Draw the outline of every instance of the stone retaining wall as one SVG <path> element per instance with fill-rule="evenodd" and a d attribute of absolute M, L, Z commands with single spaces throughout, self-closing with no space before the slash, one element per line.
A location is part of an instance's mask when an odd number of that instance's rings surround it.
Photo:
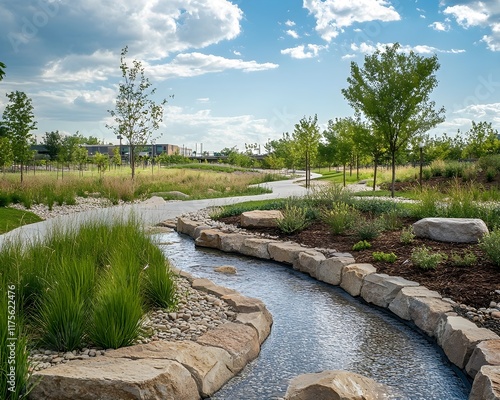
<path fill-rule="evenodd" d="M 500 399 L 500 356 L 498 352 L 500 345 L 500 337 L 490 330 L 478 327 L 470 321 L 457 315 L 453 310 L 452 303 L 442 298 L 440 294 L 411 281 L 402 278 L 377 273 L 375 268 L 370 264 L 358 264 L 353 257 L 344 253 L 329 253 L 328 258 L 324 252 L 309 248 L 290 242 L 284 242 L 238 233 L 230 233 L 204 226 L 198 222 L 180 217 L 177 222 L 177 232 L 191 236 L 197 246 L 214 248 L 227 252 L 233 252 L 264 259 L 269 259 L 291 265 L 294 269 L 304 272 L 321 281 L 334 285 L 338 285 L 353 296 L 359 296 L 369 303 L 385 308 L 404 320 L 410 321 L 429 336 L 435 339 L 450 361 L 468 375 L 473 382 L 470 399 Z"/>

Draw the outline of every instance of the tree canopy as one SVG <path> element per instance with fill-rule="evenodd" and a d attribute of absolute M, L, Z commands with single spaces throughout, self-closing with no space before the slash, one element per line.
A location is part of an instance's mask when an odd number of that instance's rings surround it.
<path fill-rule="evenodd" d="M 0 81 L 3 80 L 4 76 L 5 76 L 5 72 L 6 66 L 4 63 L 0 62 Z"/>
<path fill-rule="evenodd" d="M 35 129 L 37 124 L 34 117 L 32 101 L 24 92 L 16 91 L 7 94 L 9 101 L 3 113 L 3 125 L 10 140 L 13 157 L 14 161 L 20 164 L 21 174 L 21 183 L 23 180 L 23 167 L 33 156 L 31 149 L 31 145 L 33 141 L 33 136 L 30 132 Z"/>
<path fill-rule="evenodd" d="M 400 51 L 400 44 L 396 44 L 377 50 L 374 54 L 365 56 L 364 64 L 362 68 L 355 62 L 351 62 L 351 74 L 347 81 L 349 86 L 342 90 L 342 94 L 357 113 L 362 114 L 383 137 L 391 158 L 392 170 L 392 179 L 391 192 L 394 197 L 395 166 L 397 153 L 406 147 L 411 138 L 422 134 L 438 124 L 444 121 L 444 107 L 436 111 L 434 102 L 430 100 L 430 95 L 438 83 L 435 73 L 439 68 L 437 56 L 427 57 L 420 56 L 411 51 L 407 53 Z"/>

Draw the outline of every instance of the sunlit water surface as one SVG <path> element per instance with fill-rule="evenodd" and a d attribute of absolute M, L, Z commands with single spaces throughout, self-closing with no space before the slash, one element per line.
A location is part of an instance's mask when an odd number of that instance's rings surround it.
<path fill-rule="evenodd" d="M 467 399 L 471 387 L 457 376 L 439 349 L 424 337 L 388 314 L 352 298 L 340 289 L 317 281 L 284 265 L 195 247 L 192 239 L 173 233 L 156 235 L 164 252 L 175 266 L 196 276 L 207 278 L 219 285 L 234 289 L 247 296 L 261 299 L 272 314 L 274 322 L 271 333 L 263 345 L 259 357 L 250 364 L 210 399 L 229 400 L 259 400 L 276 399 L 284 395 L 290 379 L 300 374 L 339 369 L 358 373 L 393 387 L 395 399 L 444 400 Z M 225 275 L 214 271 L 214 266 L 231 265 L 237 268 L 237 275 Z"/>

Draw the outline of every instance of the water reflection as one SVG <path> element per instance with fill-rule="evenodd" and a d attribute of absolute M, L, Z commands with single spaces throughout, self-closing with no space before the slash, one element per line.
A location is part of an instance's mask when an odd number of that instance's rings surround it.
<path fill-rule="evenodd" d="M 370 377 L 381 383 L 393 386 L 399 394 L 393 398 L 423 400 L 459 400 L 467 399 L 470 387 L 457 377 L 438 349 L 430 344 L 425 338 L 385 313 L 374 309 L 352 298 L 340 289 L 322 283 L 280 264 L 233 255 L 207 249 L 196 249 L 192 240 L 173 233 L 158 235 L 158 240 L 170 243 L 162 247 L 170 260 L 179 268 L 199 277 L 205 277 L 220 285 L 234 289 L 245 295 L 262 299 L 275 319 L 271 334 L 262 347 L 260 356 L 211 398 L 219 400 L 253 399 L 257 400 L 276 399 L 284 395 L 290 378 L 300 374 L 330 369 L 344 369 Z M 225 275 L 214 272 L 214 268 L 221 265 L 234 265 L 238 271 L 236 275 Z"/>

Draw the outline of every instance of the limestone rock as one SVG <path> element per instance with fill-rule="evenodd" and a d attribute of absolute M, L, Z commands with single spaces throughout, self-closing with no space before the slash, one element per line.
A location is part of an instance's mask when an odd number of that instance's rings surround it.
<path fill-rule="evenodd" d="M 194 237 L 194 232 L 196 227 L 200 225 L 201 225 L 201 223 L 185 218 L 178 218 L 177 221 L 177 226 L 176 228 L 178 233 L 185 234 L 191 237 Z"/>
<path fill-rule="evenodd" d="M 438 292 L 429 290 L 429 289 L 423 286 L 418 286 L 416 287 L 406 287 L 400 290 L 393 301 L 389 305 L 389 310 L 396 314 L 401 318 L 407 320 L 411 320 L 410 309 L 410 305 L 414 302 L 416 298 L 436 298 L 441 299 L 442 297 Z"/>
<path fill-rule="evenodd" d="M 243 244 L 244 240 L 249 237 L 246 235 L 235 233 L 222 233 L 222 231 L 219 235 L 220 239 L 220 250 L 227 252 L 232 252 L 239 253 Z"/>
<path fill-rule="evenodd" d="M 372 303 L 378 306 L 386 308 L 391 303 L 402 288 L 407 287 L 415 287 L 420 285 L 416 282 L 410 281 L 400 277 L 374 273 L 366 276 L 361 291 L 361 295 L 366 302 Z"/>
<path fill-rule="evenodd" d="M 264 311 L 248 313 L 239 313 L 236 319 L 237 322 L 253 327 L 256 331 L 259 339 L 259 343 L 262 344 L 269 335 L 271 331 L 271 328 L 273 321 L 271 314 L 266 310 Z"/>
<path fill-rule="evenodd" d="M 238 293 L 231 293 L 221 297 L 222 300 L 229 304 L 232 308 L 238 312 L 243 313 L 247 313 L 267 310 L 266 306 L 261 300 L 254 298 L 244 296 Z"/>
<path fill-rule="evenodd" d="M 244 240 L 243 244 L 241 247 L 240 252 L 245 255 L 263 259 L 270 259 L 270 255 L 268 249 L 268 244 L 273 241 L 269 239 L 253 238 L 249 238 Z"/>
<path fill-rule="evenodd" d="M 221 325 L 214 329 L 209 330 L 198 339 L 197 343 L 204 345 L 222 348 L 228 352 L 233 357 L 233 372 L 236 373 L 242 370 L 246 364 L 257 357 L 260 351 L 259 340 L 256 330 L 248 325 L 229 322 Z"/>
<path fill-rule="evenodd" d="M 296 243 L 290 242 L 276 242 L 268 244 L 268 249 L 270 256 L 270 258 L 278 262 L 282 262 L 291 265 L 295 265 L 298 259 L 300 253 L 308 249 Z"/>
<path fill-rule="evenodd" d="M 191 284 L 194 289 L 203 291 L 216 296 L 221 297 L 226 295 L 237 294 L 235 290 L 223 287 L 215 284 L 211 281 L 205 278 L 196 278 L 191 281 Z"/>
<path fill-rule="evenodd" d="M 283 218 L 281 211 L 277 210 L 255 210 L 242 213 L 241 216 L 240 223 L 241 227 L 246 228 L 269 227 L 277 227 L 277 220 Z"/>
<path fill-rule="evenodd" d="M 341 282 L 340 286 L 347 292 L 353 296 L 359 296 L 361 292 L 362 287 L 364 278 L 368 275 L 376 272 L 376 268 L 369 264 L 363 264 L 355 263 L 347 266 L 343 268 Z"/>
<path fill-rule="evenodd" d="M 371 379 L 358 374 L 345 371 L 335 370 L 337 371 L 325 371 L 318 373 L 303 374 L 296 377 L 291 380 L 284 398 L 286 400 L 321 400 L 325 399 L 352 400 L 379 400 L 388 398 L 389 388 Z"/>
<path fill-rule="evenodd" d="M 466 371 L 470 377 L 474 378 L 483 365 L 500 366 L 500 340 L 488 340 L 479 343 L 475 348 L 466 366 Z"/>
<path fill-rule="evenodd" d="M 342 277 L 342 271 L 345 266 L 350 265 L 355 263 L 354 257 L 341 255 L 342 256 L 335 256 L 327 258 L 324 260 L 322 260 L 317 268 L 317 279 L 323 282 L 328 283 L 332 285 L 340 285 Z"/>
<path fill-rule="evenodd" d="M 297 269 L 302 272 L 306 273 L 315 278 L 317 277 L 317 272 L 320 265 L 322 261 L 326 259 L 323 253 L 313 250 L 303 251 L 303 252 L 299 253 L 299 256 L 297 265 Z"/>
<path fill-rule="evenodd" d="M 496 366 L 488 366 L 484 365 L 480 370 L 476 376 L 474 380 L 469 398 L 469 400 L 500 400 L 500 367 Z"/>
<path fill-rule="evenodd" d="M 232 359 L 228 352 L 220 348 L 204 346 L 192 341 L 157 341 L 144 345 L 136 345 L 106 352 L 105 357 L 128 359 L 164 359 L 176 361 L 182 365 L 190 372 L 197 384 L 199 392 L 203 397 L 209 396 L 221 388 L 234 374 L 230 371 L 233 367 L 232 363 Z"/>
<path fill-rule="evenodd" d="M 478 327 L 472 322 L 464 318 L 457 316 L 447 316 L 442 335 L 438 338 L 438 342 L 442 347 L 449 360 L 461 369 L 465 367 L 476 345 L 480 342 L 486 340 L 500 339 L 500 337 L 488 329 Z"/>
<path fill-rule="evenodd" d="M 236 274 L 237 270 L 234 266 L 226 265 L 222 265 L 224 266 L 215 267 L 214 270 L 216 272 L 227 274 Z"/>
<path fill-rule="evenodd" d="M 213 229 L 206 229 L 201 231 L 195 241 L 196 246 L 212 248 L 219 249 L 220 247 L 220 236 L 219 238 L 220 231 Z M 195 233 L 193 232 L 193 238 Z"/>
<path fill-rule="evenodd" d="M 465 218 L 424 218 L 413 224 L 414 233 L 418 237 L 423 237 L 438 241 L 447 242 L 472 243 L 477 243 L 479 239 L 489 232 L 485 223 L 481 219 Z"/>
<path fill-rule="evenodd" d="M 135 360 L 119 358 L 99 357 L 86 360 L 79 360 L 66 364 L 61 364 L 34 374 L 33 379 L 41 379 L 30 394 L 30 400 L 114 400 L 118 399 L 129 400 L 141 399 L 148 400 L 191 400 L 200 398 L 197 385 L 189 371 L 176 361 L 161 359 L 149 359 Z"/>

